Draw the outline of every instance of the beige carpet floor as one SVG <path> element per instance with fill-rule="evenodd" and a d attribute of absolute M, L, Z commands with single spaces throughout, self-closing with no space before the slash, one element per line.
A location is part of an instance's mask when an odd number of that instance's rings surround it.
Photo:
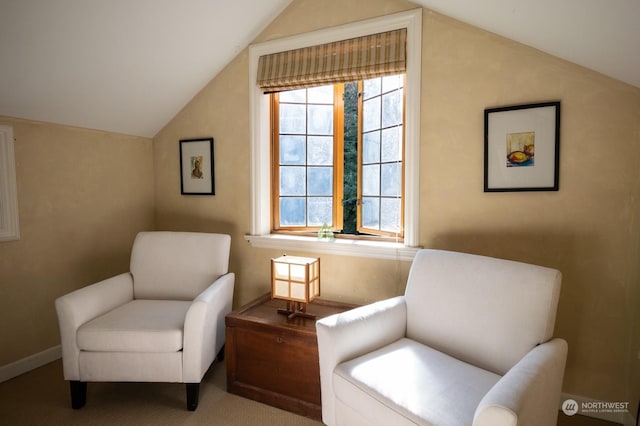
<path fill-rule="evenodd" d="M 195 412 L 186 411 L 185 385 L 177 384 L 137 383 L 88 383 L 87 405 L 79 410 L 71 410 L 70 405 L 68 384 L 63 378 L 61 361 L 57 361 L 0 384 L 0 425 L 157 425 L 191 425 L 234 426 L 275 425 L 318 426 L 322 423 L 234 395 L 226 393 L 226 368 L 224 363 L 214 363 L 201 383 L 199 406 Z"/>
<path fill-rule="evenodd" d="M 72 410 L 70 406 L 68 384 L 63 378 L 61 361 L 57 361 L 0 384 L 0 426 L 45 425 L 71 426 L 76 425 L 148 425 L 161 426 L 168 425 L 261 426 L 322 426 L 321 422 L 316 421 L 241 397 L 226 392 L 226 367 L 224 363 L 214 363 L 201 383 L 199 408 L 194 412 L 186 411 L 185 390 L 184 385 L 178 384 L 144 383 L 88 383 L 87 405 L 79 410 Z M 559 412 L 558 426 L 604 426 L 613 424 L 604 421 L 580 416 L 569 417 Z"/>

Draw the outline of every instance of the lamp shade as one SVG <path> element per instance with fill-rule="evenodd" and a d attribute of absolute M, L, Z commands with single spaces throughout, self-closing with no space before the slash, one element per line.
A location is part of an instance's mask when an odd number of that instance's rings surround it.
<path fill-rule="evenodd" d="M 320 295 L 320 259 L 285 255 L 271 260 L 272 286 L 272 298 L 276 298 L 290 301 L 306 303 L 310 302 Z"/>

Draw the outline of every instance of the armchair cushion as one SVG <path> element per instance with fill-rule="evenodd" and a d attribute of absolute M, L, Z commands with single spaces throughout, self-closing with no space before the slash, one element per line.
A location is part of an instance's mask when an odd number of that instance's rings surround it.
<path fill-rule="evenodd" d="M 230 236 L 225 234 L 206 234 L 208 233 L 156 231 L 157 232 L 141 232 L 136 236 L 131 253 L 130 270 L 134 280 L 134 299 L 142 299 L 192 300 L 208 287 L 219 277 L 228 273 Z"/>
<path fill-rule="evenodd" d="M 436 250 L 421 250 L 414 259 L 406 287 L 407 319 L 407 337 L 411 338 L 467 362 L 494 372 L 503 375 L 534 347 L 550 339 L 553 332 L 561 284 L 561 273 L 557 270 L 540 266 L 470 254 Z"/>
<path fill-rule="evenodd" d="M 401 424 L 405 418 L 418 425 L 472 425 L 475 409 L 485 395 L 500 378 L 498 375 L 463 362 L 443 353 L 409 339 L 403 338 L 382 348 L 339 365 L 335 370 L 334 383 L 336 398 L 342 401 L 356 411 L 371 424 Z"/>
<path fill-rule="evenodd" d="M 183 348 L 183 332 L 186 313 L 192 302 L 182 301 L 154 300 L 134 300 L 115 309 L 84 324 L 78 329 L 77 338 L 80 350 L 110 352 L 177 352 Z"/>

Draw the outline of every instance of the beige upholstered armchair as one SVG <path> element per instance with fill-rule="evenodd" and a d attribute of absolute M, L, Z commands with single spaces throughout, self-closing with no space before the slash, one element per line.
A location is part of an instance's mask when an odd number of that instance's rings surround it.
<path fill-rule="evenodd" d="M 474 255 L 436 250 L 421 250 L 414 259 L 404 295 L 357 308 L 351 311 L 324 318 L 317 322 L 322 399 L 322 418 L 327 425 L 395 425 L 483 425 L 490 426 L 513 425 L 556 425 L 568 345 L 563 339 L 552 339 L 561 282 L 561 272 L 544 267 Z"/>
<path fill-rule="evenodd" d="M 187 409 L 194 410 L 198 407 L 199 383 L 217 355 L 222 357 L 225 340 L 225 315 L 231 310 L 235 275 L 228 272 L 230 241 L 229 235 L 179 232 L 140 232 L 134 241 L 130 263 L 130 271 L 78 290 L 57 299 L 56 304 L 61 336 L 64 376 L 70 383 L 72 408 L 80 408 L 86 404 L 86 382 L 165 382 L 186 383 Z"/>

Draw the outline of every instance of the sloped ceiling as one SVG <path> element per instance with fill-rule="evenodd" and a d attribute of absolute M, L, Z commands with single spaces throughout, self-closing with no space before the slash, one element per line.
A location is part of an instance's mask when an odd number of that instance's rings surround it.
<path fill-rule="evenodd" d="M 0 115 L 44 121 L 147 137 L 152 137 L 200 90 L 245 47 L 289 4 L 289 0 L 0 0 Z"/>
<path fill-rule="evenodd" d="M 0 0 L 0 115 L 51 122 L 152 138 L 183 106 L 242 50 L 289 4 L 290 0 Z M 417 4 L 595 70 L 640 88 L 640 0 L 414 0 Z"/>
<path fill-rule="evenodd" d="M 640 88 L 640 1 L 636 0 L 439 0 L 413 0 L 424 7 L 541 50 L 545 52 L 599 72 Z"/>

